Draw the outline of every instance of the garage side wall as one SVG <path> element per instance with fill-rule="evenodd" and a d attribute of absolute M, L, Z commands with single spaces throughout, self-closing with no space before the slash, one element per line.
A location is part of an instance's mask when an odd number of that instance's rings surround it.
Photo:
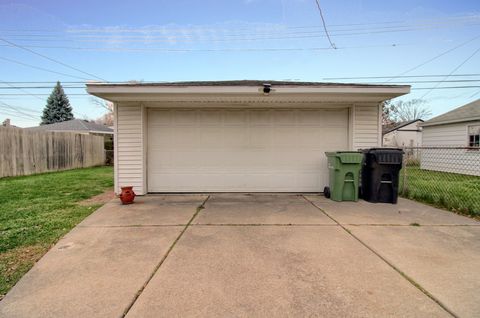
<path fill-rule="evenodd" d="M 352 111 L 353 121 L 353 150 L 377 147 L 381 147 L 381 107 L 377 104 L 355 104 Z"/>
<path fill-rule="evenodd" d="M 144 162 L 145 158 L 144 151 L 144 135 L 146 116 L 144 107 L 139 104 L 116 104 L 115 107 L 115 143 L 115 184 L 116 194 L 120 193 L 121 186 L 133 186 L 135 193 L 141 195 L 146 193 L 145 181 L 145 166 Z"/>

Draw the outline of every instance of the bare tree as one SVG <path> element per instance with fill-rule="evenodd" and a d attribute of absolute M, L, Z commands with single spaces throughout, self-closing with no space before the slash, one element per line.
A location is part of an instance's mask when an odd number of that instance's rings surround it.
<path fill-rule="evenodd" d="M 390 115 L 394 122 L 404 122 L 413 120 L 418 119 L 424 119 L 432 115 L 432 113 L 429 107 L 425 105 L 425 100 L 419 99 L 413 99 L 408 101 L 398 101 L 394 104 Z"/>
<path fill-rule="evenodd" d="M 390 100 L 383 102 L 382 124 L 384 128 L 392 127 L 400 123 L 417 119 L 424 119 L 428 117 L 432 114 L 429 108 L 425 105 L 425 101 L 421 99 L 413 99 L 408 101 L 403 101 L 391 102 Z"/>
<path fill-rule="evenodd" d="M 92 98 L 92 103 L 93 103 L 102 108 L 106 110 L 105 114 L 95 119 L 95 123 L 102 124 L 108 126 L 113 126 L 114 124 L 113 114 L 114 106 L 113 108 L 113 103 L 106 101 L 100 100 L 96 98 Z"/>

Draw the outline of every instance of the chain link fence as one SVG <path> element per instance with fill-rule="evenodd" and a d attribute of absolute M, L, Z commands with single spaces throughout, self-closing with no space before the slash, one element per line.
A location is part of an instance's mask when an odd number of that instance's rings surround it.
<path fill-rule="evenodd" d="M 403 167 L 400 173 L 400 185 L 399 194 L 403 197 L 423 202 L 459 213 L 480 217 L 480 148 L 476 147 L 403 147 L 405 153 Z"/>

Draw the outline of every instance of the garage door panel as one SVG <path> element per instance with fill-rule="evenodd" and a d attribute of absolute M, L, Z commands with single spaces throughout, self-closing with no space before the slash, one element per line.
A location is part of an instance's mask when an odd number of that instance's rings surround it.
<path fill-rule="evenodd" d="M 166 110 L 148 109 L 148 192 L 155 192 L 316 192 L 321 191 L 328 180 L 328 173 L 324 151 L 348 148 L 348 113 L 347 109 L 329 110 L 295 110 L 291 109 L 283 110 L 262 109 L 246 110 Z"/>

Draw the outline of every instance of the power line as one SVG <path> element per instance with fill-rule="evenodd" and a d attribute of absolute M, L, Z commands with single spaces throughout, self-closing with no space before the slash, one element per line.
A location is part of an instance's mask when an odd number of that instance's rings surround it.
<path fill-rule="evenodd" d="M 86 72 L 74 67 L 62 62 L 39 53 L 35 51 L 17 44 L 7 40 L 3 38 L 0 38 L 0 41 L 2 41 L 17 48 L 21 49 L 36 55 L 53 62 L 63 66 L 92 77 L 99 79 L 103 81 L 107 81 L 106 80 L 93 74 Z"/>
<path fill-rule="evenodd" d="M 329 25 L 330 28 L 335 27 L 355 26 L 374 25 L 391 24 L 412 23 L 427 22 L 438 21 L 443 22 L 453 20 L 477 20 L 480 18 L 476 15 L 466 15 L 462 16 L 456 16 L 436 18 L 427 19 L 407 20 L 382 21 L 376 22 L 357 23 L 337 24 L 333 24 Z M 153 28 L 148 29 L 144 28 L 128 29 L 110 28 L 95 29 L 66 29 L 66 32 L 78 33 L 79 32 L 133 32 L 158 31 L 162 31 L 166 28 L 151 29 Z M 49 32 L 58 33 L 58 29 L 1 29 L 0 32 Z M 188 29 L 180 26 L 177 30 L 184 31 L 209 30 L 213 29 L 212 27 L 202 28 L 197 27 Z M 297 26 L 285 27 L 291 29 L 319 27 L 320 26 Z M 235 27 L 235 30 L 249 30 L 252 28 L 243 28 Z"/>
<path fill-rule="evenodd" d="M 51 46 L 27 45 L 26 47 L 38 48 L 53 49 L 81 50 L 86 51 L 111 52 L 154 52 L 177 53 L 191 53 L 214 52 L 276 52 L 285 51 L 289 52 L 294 51 L 317 51 L 334 50 L 330 47 L 317 47 L 303 48 L 299 47 L 291 48 L 234 48 L 212 49 L 181 49 L 159 48 L 121 48 L 107 47 L 103 48 L 99 47 L 83 47 L 61 46 Z M 401 46 L 413 45 L 411 44 L 394 44 L 380 45 L 370 45 L 366 46 L 362 45 L 358 46 L 341 47 L 337 47 L 334 49 L 353 49 L 376 48 L 395 48 Z"/>
<path fill-rule="evenodd" d="M 0 80 L 0 82 L 10 87 L 10 89 L 16 89 L 23 92 L 27 94 L 31 94 L 29 92 L 23 89 L 23 87 L 17 87 L 13 85 L 2 80 Z M 32 96 L 33 96 L 38 99 L 42 100 L 44 100 L 39 97 L 32 94 Z M 0 88 L 5 89 L 5 87 L 0 87 Z"/>
<path fill-rule="evenodd" d="M 435 77 L 443 77 L 447 75 L 440 74 L 436 74 L 434 75 L 420 75 L 398 76 L 373 76 L 351 77 L 327 77 L 322 79 L 325 80 L 345 80 L 364 79 L 380 79 L 396 77 L 397 78 L 414 78 Z M 476 76 L 480 76 L 480 73 L 470 73 L 466 74 L 456 74 L 449 75 L 452 77 L 465 77 Z"/>
<path fill-rule="evenodd" d="M 202 42 L 218 42 L 241 41 L 253 41 L 298 39 L 326 37 L 326 34 L 316 32 L 302 32 L 288 33 L 291 35 L 297 34 L 297 36 L 273 36 L 270 34 L 264 34 L 259 38 L 257 32 L 256 37 L 245 38 L 250 34 L 243 34 L 223 35 L 223 39 L 213 39 L 206 37 L 195 37 L 191 35 L 143 35 L 139 36 L 123 35 L 110 35 L 104 36 L 94 35 L 76 36 L 81 39 L 61 39 L 57 37 L 54 39 L 39 39 L 29 38 L 16 39 L 20 41 L 39 42 L 101 42 L 106 42 L 107 44 L 113 41 L 117 44 L 122 43 L 140 42 L 143 43 L 157 43 L 162 42 L 171 44 L 173 40 L 175 44 L 182 43 L 188 43 L 196 41 Z M 448 24 L 443 23 L 432 25 L 426 25 L 418 27 L 403 26 L 392 30 L 383 30 L 379 28 L 364 29 L 373 31 L 360 32 L 356 29 L 337 30 L 337 32 L 353 32 L 351 33 L 335 33 L 331 35 L 338 36 L 366 35 L 373 34 L 390 33 L 407 32 L 419 30 L 446 28 L 450 27 Z M 244 38 L 230 39 L 225 38 L 229 36 L 244 37 Z M 478 23 L 468 24 L 474 26 L 479 25 Z M 310 35 L 301 35 L 306 33 Z"/>
<path fill-rule="evenodd" d="M 319 1 L 320 0 L 315 0 L 316 2 L 317 7 L 319 11 L 320 16 L 322 21 L 323 27 L 326 35 L 331 47 L 334 49 L 336 49 L 335 45 L 332 41 L 328 32 L 328 31 L 324 17 L 322 11 Z"/>
<path fill-rule="evenodd" d="M 412 81 L 394 81 L 391 83 L 400 84 L 425 84 L 430 83 L 428 84 L 437 83 L 461 83 L 480 82 L 480 79 L 466 79 L 464 80 L 432 80 L 418 81 L 414 80 Z M 52 89 L 52 86 L 16 86 L 10 85 L 10 87 L 1 87 L 0 85 L 0 90 L 25 89 Z M 65 89 L 85 89 L 85 86 L 69 86 L 61 85 Z M 366 82 L 361 82 L 367 84 L 382 84 L 385 82 L 373 82 L 370 81 Z M 27 91 L 23 91 L 27 94 L 35 97 L 38 96 Z M 121 84 L 126 82 L 117 82 Z M 114 84 L 113 82 L 109 82 L 110 83 Z"/>
<path fill-rule="evenodd" d="M 461 67 L 477 54 L 480 50 L 480 48 L 478 48 L 470 55 L 457 66 L 446 76 L 438 83 L 431 89 L 424 94 L 422 95 L 420 99 L 424 99 L 429 93 L 443 83 L 443 81 L 447 79 L 448 77 L 454 73 Z"/>
<path fill-rule="evenodd" d="M 111 39 L 114 37 L 120 37 L 124 39 L 130 38 L 131 39 L 139 38 L 144 39 L 155 39 L 162 38 L 170 40 L 187 39 L 198 37 L 198 34 L 189 34 L 181 33 L 173 35 L 171 34 L 150 34 L 153 33 L 158 33 L 153 30 L 146 29 L 141 33 L 143 34 L 133 35 L 129 31 L 121 32 L 117 32 L 110 34 L 98 34 L 98 32 L 86 32 L 86 34 L 72 34 L 74 35 L 67 34 L 67 36 L 71 36 L 73 39 L 78 38 L 84 39 L 86 38 Z M 343 29 L 333 30 L 334 34 L 339 36 L 343 32 L 375 31 L 379 30 L 402 31 L 406 29 L 423 29 L 426 27 L 440 27 L 459 26 L 478 25 L 478 23 L 473 23 L 458 25 L 458 22 L 452 24 L 444 21 L 439 21 L 438 23 L 430 24 L 403 25 L 382 27 L 378 27 Z M 291 35 L 314 34 L 320 34 L 320 31 L 314 29 L 320 28 L 318 27 L 312 27 L 314 30 L 303 31 L 285 32 L 289 28 L 279 28 L 266 32 L 244 33 L 235 33 L 231 34 L 227 33 L 222 33 L 221 36 L 226 38 L 231 37 L 260 36 L 270 37 L 273 35 Z M 24 37 L 32 37 L 53 38 L 53 35 L 31 34 L 9 34 L 9 36 Z M 322 30 L 321 34 L 325 35 L 324 30 Z M 216 33 L 211 35 L 219 36 Z M 162 33 L 166 31 L 163 29 Z M 190 32 L 193 33 L 199 33 L 198 32 Z"/>
<path fill-rule="evenodd" d="M 188 36 L 187 32 L 213 32 L 222 31 L 224 34 L 225 28 L 220 29 L 213 27 L 172 28 L 160 27 L 155 28 L 149 27 L 143 27 L 139 28 L 126 28 L 122 29 L 116 28 L 86 29 L 67 29 L 62 32 L 58 32 L 58 30 L 41 30 L 29 29 L 31 30 L 18 29 L 0 30 L 4 32 L 46 32 L 50 34 L 36 34 L 39 36 L 55 36 L 55 33 L 65 33 L 74 35 L 79 34 L 106 33 L 118 34 L 123 33 L 140 33 L 145 34 L 170 32 L 183 33 L 182 36 Z M 480 16 L 460 16 L 447 18 L 427 19 L 408 21 L 394 21 L 346 24 L 332 24 L 328 26 L 330 30 L 340 27 L 337 31 L 346 31 L 363 30 L 378 29 L 399 28 L 413 26 L 426 26 L 477 22 L 480 20 Z M 255 26 L 256 33 L 247 33 L 225 34 L 227 36 L 240 36 L 258 34 L 258 30 L 264 30 L 270 32 L 281 32 L 285 30 L 308 29 L 317 29 L 323 27 L 318 25 L 306 26 L 287 26 L 286 25 L 266 25 L 262 27 Z M 378 25 L 389 24 L 388 26 L 384 26 L 365 28 L 359 28 L 358 26 Z M 244 30 L 252 31 L 252 28 L 243 28 L 235 27 L 234 32 Z M 344 29 L 349 26 L 355 28 Z M 169 35 L 162 35 L 165 37 L 169 37 Z"/>
<path fill-rule="evenodd" d="M 480 88 L 480 85 L 467 85 L 463 86 L 459 86 L 439 87 L 418 87 L 410 88 L 413 90 L 418 90 L 439 89 L 457 89 L 476 88 Z M 0 96 L 28 96 L 27 94 L 5 93 L 0 93 Z M 79 93 L 75 94 L 68 94 L 68 96 L 90 96 L 91 98 L 91 95 L 86 93 L 82 94 Z M 51 94 L 38 94 L 36 95 L 43 96 L 48 96 Z"/>
<path fill-rule="evenodd" d="M 20 118 L 30 120 L 32 120 L 32 118 L 25 116 L 13 113 L 14 112 L 9 112 L 0 108 L 0 114 L 4 115 L 4 116 Z M 36 120 L 38 120 L 37 118 Z"/>
<path fill-rule="evenodd" d="M 25 116 L 29 117 L 33 119 L 37 119 L 37 117 L 28 113 L 21 111 L 17 108 L 6 103 L 2 101 L 0 101 L 0 104 L 5 105 L 3 106 L 7 107 L 15 112 L 16 112 Z"/>
<path fill-rule="evenodd" d="M 30 108 L 23 107 L 17 106 L 11 106 L 22 111 L 28 112 L 32 115 L 38 115 L 42 113 L 41 111 L 32 109 Z M 0 106 L 1 108 L 1 104 Z"/>
<path fill-rule="evenodd" d="M 390 79 L 385 82 L 388 82 L 394 79 L 411 72 L 445 55 L 459 48 L 464 46 L 477 39 L 480 37 L 480 35 L 478 35 L 458 45 L 439 54 L 415 66 L 401 73 L 397 76 L 393 77 Z"/>
<path fill-rule="evenodd" d="M 19 61 L 3 57 L 0 57 L 0 59 L 6 61 L 35 69 L 64 76 L 78 79 L 87 80 L 89 80 L 88 79 L 81 77 L 64 73 L 51 70 L 36 66 Z"/>

